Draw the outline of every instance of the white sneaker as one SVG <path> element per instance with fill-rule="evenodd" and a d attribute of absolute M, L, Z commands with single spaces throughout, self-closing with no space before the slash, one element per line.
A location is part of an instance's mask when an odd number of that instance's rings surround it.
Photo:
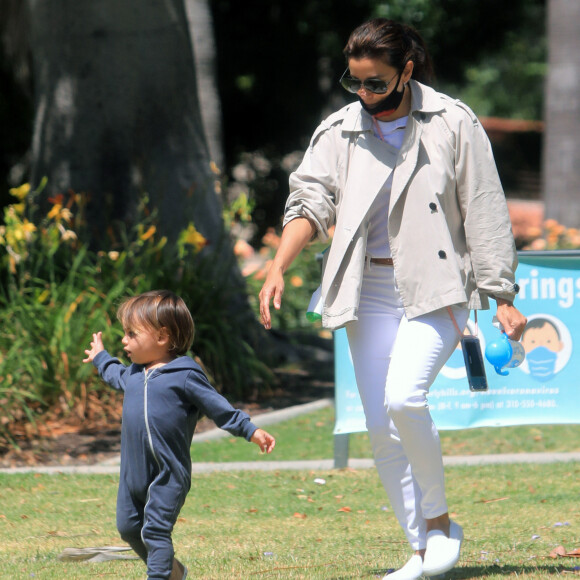
<path fill-rule="evenodd" d="M 403 567 L 395 571 L 384 576 L 383 580 L 417 580 L 423 575 L 423 562 L 421 556 L 415 554 L 410 559 Z"/>
<path fill-rule="evenodd" d="M 450 523 L 450 534 L 448 538 L 441 530 L 432 530 L 427 534 L 426 549 L 423 565 L 423 573 L 427 576 L 435 576 L 446 572 L 454 567 L 459 560 L 461 544 L 463 537 L 463 530 L 459 525 L 452 521 Z"/>

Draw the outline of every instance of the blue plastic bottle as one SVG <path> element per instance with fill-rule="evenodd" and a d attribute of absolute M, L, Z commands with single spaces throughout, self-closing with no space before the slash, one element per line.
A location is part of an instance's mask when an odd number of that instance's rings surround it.
<path fill-rule="evenodd" d="M 511 340 L 503 331 L 501 337 L 497 340 L 490 343 L 486 346 L 485 353 L 486 359 L 493 365 L 496 372 L 500 375 L 505 376 L 509 374 L 508 372 L 501 369 L 510 368 L 514 368 L 520 365 L 525 360 L 525 351 L 523 345 L 519 342 Z"/>

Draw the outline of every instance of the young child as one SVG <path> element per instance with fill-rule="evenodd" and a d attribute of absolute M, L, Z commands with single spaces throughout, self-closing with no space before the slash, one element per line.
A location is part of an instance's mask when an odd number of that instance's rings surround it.
<path fill-rule="evenodd" d="M 186 354 L 193 342 L 194 322 L 183 300 L 168 290 L 147 292 L 125 300 L 118 309 L 117 316 L 124 329 L 123 346 L 133 364 L 126 366 L 104 349 L 101 332 L 95 333 L 83 363 L 94 363 L 105 383 L 124 392 L 122 422 L 120 479 L 117 502 L 117 527 L 121 536 L 147 564 L 148 579 L 183 580 L 187 575 L 187 569 L 175 558 L 171 536 L 173 528 L 191 485 L 191 469 L 190 446 L 198 418 L 202 413 L 212 419 L 219 427 L 258 445 L 263 452 L 271 453 L 275 445 L 275 438 L 254 425 L 247 414 L 234 408 L 213 388 L 199 365 Z"/>

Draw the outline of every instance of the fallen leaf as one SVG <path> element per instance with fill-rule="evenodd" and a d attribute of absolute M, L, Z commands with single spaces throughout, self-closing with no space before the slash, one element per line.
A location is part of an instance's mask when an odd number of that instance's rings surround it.
<path fill-rule="evenodd" d="M 350 512 L 352 511 L 350 507 L 346 506 L 340 508 L 336 511 L 343 512 Z"/>
<path fill-rule="evenodd" d="M 551 551 L 549 555 L 552 558 L 557 558 L 561 556 L 565 556 L 566 552 L 565 548 L 562 546 L 558 546 Z"/>
<path fill-rule="evenodd" d="M 484 504 L 502 501 L 508 500 L 510 498 L 508 497 L 503 497 L 499 498 L 487 499 L 482 499 L 478 501 L 474 502 L 477 503 L 484 503 Z"/>
<path fill-rule="evenodd" d="M 306 514 L 302 514 L 298 512 L 295 512 L 293 515 L 293 517 L 301 519 L 306 519 L 307 517 L 307 515 Z"/>

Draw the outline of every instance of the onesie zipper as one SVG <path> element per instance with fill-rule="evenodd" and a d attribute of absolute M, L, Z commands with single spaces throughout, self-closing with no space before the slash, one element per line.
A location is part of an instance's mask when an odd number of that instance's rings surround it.
<path fill-rule="evenodd" d="M 148 417 L 148 381 L 149 377 L 153 370 L 149 371 L 151 372 L 144 371 L 145 376 L 144 385 L 144 417 L 147 434 L 148 441 L 152 455 L 156 462 L 159 469 L 161 469 L 161 466 L 156 455 L 154 448 L 150 427 Z"/>
<path fill-rule="evenodd" d="M 160 472 L 161 472 L 161 466 L 154 449 L 148 417 L 148 382 L 149 376 L 153 370 L 153 368 L 148 374 L 146 370 L 144 370 L 145 379 L 144 380 L 144 418 L 148 441 L 151 452 Z M 140 533 L 143 544 L 147 547 L 143 533 L 145 528 L 148 524 L 149 520 L 148 515 L 148 507 L 150 500 L 150 494 L 151 484 L 147 488 L 146 500 L 144 508 L 144 519 L 143 526 Z"/>

